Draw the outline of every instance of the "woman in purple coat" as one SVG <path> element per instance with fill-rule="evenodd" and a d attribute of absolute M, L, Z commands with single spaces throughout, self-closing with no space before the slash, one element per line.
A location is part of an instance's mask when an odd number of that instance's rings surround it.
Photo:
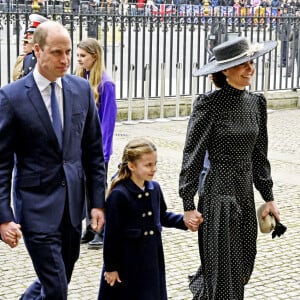
<path fill-rule="evenodd" d="M 113 137 L 117 113 L 116 92 L 115 84 L 105 70 L 105 66 L 103 58 L 103 51 L 97 40 L 92 38 L 88 38 L 79 42 L 77 46 L 77 57 L 78 65 L 75 74 L 88 79 L 93 90 L 100 120 L 102 133 L 103 149 L 106 166 L 107 168 L 112 152 Z"/>
<path fill-rule="evenodd" d="M 98 110 L 102 134 L 103 152 L 105 161 L 106 173 L 107 178 L 108 164 L 113 151 L 113 138 L 117 114 L 116 93 L 115 84 L 105 70 L 105 66 L 103 56 L 103 51 L 97 40 L 92 38 L 87 38 L 87 39 L 80 41 L 77 46 L 77 59 L 78 65 L 76 71 L 76 75 L 85 78 L 89 81 L 93 91 L 95 100 Z M 88 248 L 99 249 L 102 245 L 102 236 L 97 233 L 95 236 L 88 231 L 83 234 L 82 243 L 89 242 Z M 87 225 L 89 225 L 89 217 L 87 217 Z"/>
<path fill-rule="evenodd" d="M 161 189 L 159 184 L 152 179 L 156 171 L 157 156 L 155 144 L 143 138 L 130 141 L 125 147 L 119 172 L 113 181 L 109 190 L 105 208 L 106 214 L 106 220 L 104 238 L 104 262 L 98 300 L 119 300 L 123 299 L 138 300 L 167 300 L 167 295 L 165 273 L 165 266 L 161 234 L 162 226 L 187 230 L 182 215 L 168 212 Z"/>

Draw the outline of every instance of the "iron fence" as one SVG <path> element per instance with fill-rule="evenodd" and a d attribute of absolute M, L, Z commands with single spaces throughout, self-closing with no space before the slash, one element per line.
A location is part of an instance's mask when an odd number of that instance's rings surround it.
<path fill-rule="evenodd" d="M 289 41 L 292 32 L 299 29 L 299 18 L 290 10 L 288 14 L 284 14 L 278 9 L 256 7 L 236 9 L 232 7 L 210 7 L 206 5 L 148 5 L 122 4 L 114 3 L 102 5 L 93 5 L 89 2 L 81 1 L 80 6 L 75 8 L 70 5 L 70 1 L 45 1 L 43 6 L 33 7 L 31 1 L 20 4 L 21 0 L 15 3 L 9 2 L 0 4 L 0 63 L 1 67 L 0 80 L 1 86 L 11 81 L 12 72 L 16 59 L 20 52 L 23 34 L 29 23 L 29 15 L 33 12 L 38 12 L 50 19 L 59 21 L 69 29 L 73 45 L 73 57 L 70 72 L 72 73 L 76 64 L 76 44 L 85 37 L 93 37 L 99 40 L 104 49 L 106 66 L 116 82 L 118 99 L 141 98 L 147 97 L 151 98 L 188 96 L 204 92 L 211 88 L 207 77 L 192 77 L 193 71 L 208 61 L 211 55 L 211 50 L 216 44 L 236 36 L 245 36 L 253 43 L 271 40 L 278 40 L 278 46 L 274 51 L 256 60 L 256 72 L 251 89 L 257 91 L 293 89 L 299 88 L 299 68 L 296 64 L 299 60 L 299 41 Z M 290 57 L 290 67 L 285 69 L 282 65 L 284 54 L 286 59 L 286 67 Z"/>

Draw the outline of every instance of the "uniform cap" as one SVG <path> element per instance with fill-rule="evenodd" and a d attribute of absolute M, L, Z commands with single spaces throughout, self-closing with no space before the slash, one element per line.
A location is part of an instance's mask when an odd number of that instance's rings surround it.
<path fill-rule="evenodd" d="M 27 28 L 25 32 L 28 33 L 33 33 L 38 26 L 42 23 L 48 21 L 48 19 L 43 16 L 42 16 L 38 14 L 31 14 L 29 17 L 29 19 L 31 23 L 29 28 Z"/>

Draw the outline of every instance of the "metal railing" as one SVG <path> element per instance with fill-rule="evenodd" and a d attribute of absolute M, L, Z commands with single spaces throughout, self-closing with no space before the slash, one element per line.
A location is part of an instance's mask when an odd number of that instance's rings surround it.
<path fill-rule="evenodd" d="M 292 11 L 288 16 L 281 14 L 280 10 L 261 8 L 249 8 L 237 11 L 230 7 L 223 8 L 217 7 L 182 5 L 158 5 L 149 7 L 136 5 L 120 5 L 114 4 L 98 6 L 82 1 L 80 7 L 74 8 L 66 1 L 45 1 L 43 6 L 39 7 L 39 13 L 50 19 L 59 21 L 69 29 L 73 44 L 73 58 L 70 72 L 72 73 L 76 64 L 76 46 L 79 41 L 89 36 L 99 40 L 105 51 L 105 60 L 107 69 L 113 77 L 117 86 L 117 99 L 126 99 L 130 96 L 135 99 L 170 97 L 189 96 L 204 92 L 210 88 L 210 84 L 206 77 L 193 78 L 192 73 L 199 67 L 207 62 L 211 54 L 211 49 L 217 44 L 234 36 L 245 36 L 253 43 L 271 40 L 278 40 L 278 47 L 270 53 L 256 60 L 256 76 L 250 88 L 255 91 L 282 90 L 299 88 L 299 67 L 295 67 L 299 58 L 299 41 L 288 42 L 289 35 L 295 30 L 299 30 L 299 20 Z M 0 4 L 0 63 L 1 67 L 0 80 L 1 86 L 11 81 L 13 67 L 22 45 L 23 33 L 29 22 L 28 17 L 32 12 L 36 12 L 37 8 L 33 10 L 31 3 L 22 4 Z M 284 52 L 286 56 L 286 65 L 288 65 L 288 57 L 292 57 L 292 64 L 291 77 L 288 76 L 290 69 L 279 66 Z"/>

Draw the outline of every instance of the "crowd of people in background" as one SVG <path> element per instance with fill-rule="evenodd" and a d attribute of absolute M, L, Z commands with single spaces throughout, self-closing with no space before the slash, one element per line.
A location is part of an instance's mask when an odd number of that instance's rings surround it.
<path fill-rule="evenodd" d="M 237 4 L 243 7 L 256 7 L 260 6 L 263 7 L 284 8 L 282 7 L 296 8 L 300 9 L 300 0 L 135 0 L 137 1 L 131 0 L 112 0 L 108 1 L 88 1 L 92 5 L 99 5 L 112 4 L 110 3 L 117 4 L 122 4 L 126 3 L 132 5 L 136 4 L 140 6 L 144 4 L 145 6 L 149 3 L 158 4 L 181 5 L 185 4 L 194 5 L 209 5 L 214 7 L 219 6 L 233 6 Z M 80 3 L 86 3 L 87 1 L 77 1 L 76 2 L 80 7 Z"/>
<path fill-rule="evenodd" d="M 122 15 L 136 15 L 155 16 L 159 15 L 176 16 L 193 16 L 197 17 L 206 16 L 248 16 L 267 17 L 271 16 L 278 17 L 287 13 L 291 16 L 296 16 L 296 11 L 300 9 L 300 0 L 138 0 L 134 1 L 130 0 L 110 0 L 104 3 L 102 2 L 90 2 L 89 7 L 95 12 L 113 15 L 117 14 Z M 80 2 L 78 8 L 82 11 L 87 11 L 88 9 L 85 2 Z M 248 22 L 253 22 L 249 18 Z"/>
<path fill-rule="evenodd" d="M 299 9 L 300 9 L 300 0 L 110 0 L 106 1 L 102 0 L 92 0 L 88 1 L 84 0 L 72 0 L 66 1 L 60 0 L 52 1 L 38 0 L 37 2 L 41 10 L 49 5 L 53 6 L 57 6 L 61 5 L 65 8 L 69 8 L 70 13 L 71 12 L 77 13 L 85 7 L 85 9 L 87 5 L 89 8 L 117 6 L 132 6 L 136 5 L 138 9 L 144 9 L 148 6 L 164 4 L 169 5 L 195 5 L 215 7 L 223 6 L 224 7 L 261 7 L 268 8 L 266 7 L 275 8 L 279 10 L 287 8 L 293 11 Z M 18 1 L 0 0 L 0 4 L 23 5 L 27 5 L 31 6 L 34 1 Z"/>
<path fill-rule="evenodd" d="M 90 7 L 94 9 L 98 8 L 108 14 L 115 14 L 116 12 L 122 15 L 165 15 L 193 15 L 197 16 L 206 15 L 232 15 L 239 16 L 254 15 L 265 16 L 269 15 L 276 16 L 280 16 L 284 13 L 284 9 L 291 16 L 295 16 L 297 10 L 300 10 L 300 0 L 138 0 L 134 1 L 130 0 L 110 0 L 105 2 L 95 1 L 89 2 Z M 80 2 L 77 7 L 79 9 L 84 6 L 86 2 Z"/>

